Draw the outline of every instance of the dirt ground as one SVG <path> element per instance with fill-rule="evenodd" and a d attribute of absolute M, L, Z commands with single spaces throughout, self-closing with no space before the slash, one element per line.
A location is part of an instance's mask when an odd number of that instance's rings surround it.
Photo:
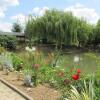
<path fill-rule="evenodd" d="M 32 88 L 24 86 L 23 83 L 23 81 L 22 80 L 18 80 L 17 77 L 16 73 L 14 72 L 10 72 L 9 75 L 4 75 L 4 72 L 2 71 L 0 71 L 0 77 L 1 77 L 10 83 L 15 86 L 22 91 L 31 97 L 35 100 L 58 100 L 58 99 L 60 96 L 58 91 L 53 88 L 50 88 L 49 85 L 45 84 L 46 85 L 39 85 L 36 87 L 32 87 Z"/>

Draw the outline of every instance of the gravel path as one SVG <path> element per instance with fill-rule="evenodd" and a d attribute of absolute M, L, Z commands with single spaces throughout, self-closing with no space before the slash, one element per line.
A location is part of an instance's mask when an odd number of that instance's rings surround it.
<path fill-rule="evenodd" d="M 11 89 L 1 82 L 0 83 L 0 100 L 26 100 L 17 93 Z"/>

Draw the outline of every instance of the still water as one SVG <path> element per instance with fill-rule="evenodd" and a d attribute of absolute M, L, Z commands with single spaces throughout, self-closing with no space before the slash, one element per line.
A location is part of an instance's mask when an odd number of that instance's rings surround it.
<path fill-rule="evenodd" d="M 97 62 L 100 57 L 100 53 L 88 52 L 89 53 L 86 52 L 84 53 L 77 53 L 65 54 L 59 57 L 58 62 L 57 60 L 57 65 L 60 66 L 71 68 L 75 67 L 75 66 L 79 68 L 80 68 L 83 73 L 92 73 L 96 71 L 97 67 Z"/>

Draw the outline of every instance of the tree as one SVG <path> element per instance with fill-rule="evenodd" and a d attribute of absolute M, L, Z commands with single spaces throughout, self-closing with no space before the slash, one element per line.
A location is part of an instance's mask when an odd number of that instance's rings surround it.
<path fill-rule="evenodd" d="M 25 37 L 28 39 L 29 43 L 30 48 L 31 47 L 33 43 L 33 38 L 36 38 L 37 36 L 36 32 L 37 34 L 36 30 L 37 32 L 36 27 L 36 22 L 34 18 L 30 15 L 28 21 L 26 22 L 25 33 Z"/>
<path fill-rule="evenodd" d="M 17 22 L 15 22 L 12 27 L 12 32 L 22 32 L 22 28 L 20 24 Z"/>
<path fill-rule="evenodd" d="M 100 43 L 100 19 L 99 19 L 95 27 L 94 34 L 94 43 L 96 44 Z"/>
<path fill-rule="evenodd" d="M 78 36 L 79 47 L 83 47 L 87 45 L 86 44 L 90 41 L 90 37 L 92 34 L 93 29 L 92 31 L 92 25 L 88 24 L 87 22 L 83 20 L 79 20 L 78 24 L 79 24 L 77 32 Z"/>
<path fill-rule="evenodd" d="M 38 38 L 40 40 L 45 40 L 44 43 L 48 43 L 48 42 L 57 44 L 55 45 L 61 47 L 63 46 L 61 45 L 70 46 L 79 46 L 83 47 L 87 45 L 85 44 L 89 44 L 87 43 L 89 42 L 93 43 L 92 42 L 94 38 L 92 38 L 95 37 L 95 39 L 100 41 L 100 40 L 97 34 L 99 34 L 100 29 L 99 25 L 100 25 L 98 21 L 98 23 L 95 30 L 96 33 L 95 36 L 94 36 L 93 31 L 94 30 L 92 25 L 88 23 L 82 19 L 81 20 L 74 16 L 73 15 L 71 12 L 65 12 L 54 9 L 52 10 L 48 10 L 44 15 L 40 17 L 36 17 L 35 20 L 31 15 L 31 19 L 29 19 L 26 25 L 25 32 L 29 40 L 31 40 L 33 38 Z"/>

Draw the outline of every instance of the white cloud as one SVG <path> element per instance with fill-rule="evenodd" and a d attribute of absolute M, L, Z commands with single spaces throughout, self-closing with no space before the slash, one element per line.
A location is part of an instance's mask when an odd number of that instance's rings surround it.
<path fill-rule="evenodd" d="M 10 19 L 14 22 L 12 23 L 16 22 L 20 23 L 20 24 L 23 29 L 23 32 L 25 27 L 27 21 L 28 21 L 29 16 L 25 15 L 21 13 L 10 17 Z"/>
<path fill-rule="evenodd" d="M 5 16 L 4 12 L 0 10 L 0 18 L 4 18 Z"/>
<path fill-rule="evenodd" d="M 13 16 L 12 15 L 10 19 L 14 21 L 12 22 L 16 22 L 16 21 L 20 22 L 21 25 L 24 29 L 25 25 L 25 24 L 29 18 L 29 16 L 27 15 L 25 15 L 21 13 L 18 14 Z M 28 13 L 30 13 L 37 16 L 43 16 L 41 15 L 45 14 L 46 11 L 50 9 L 48 7 L 38 8 L 40 7 L 37 7 L 33 8 L 34 9 L 30 12 Z M 35 19 L 35 16 L 34 17 Z"/>
<path fill-rule="evenodd" d="M 25 15 L 21 13 L 18 14 L 13 16 L 11 16 L 11 20 L 15 21 L 14 22 L 18 21 L 22 24 L 26 24 L 24 23 L 28 20 L 29 16 L 27 15 Z M 36 8 L 32 8 L 34 9 L 28 13 L 31 14 L 38 16 L 43 16 L 41 15 L 45 14 L 46 11 L 50 9 L 47 7 L 39 8 L 41 7 L 34 7 Z M 35 19 L 35 16 L 34 17 Z"/>
<path fill-rule="evenodd" d="M 65 13 L 67 11 L 71 11 L 74 15 L 80 18 L 83 17 L 84 18 L 89 22 L 93 24 L 95 24 L 100 17 L 100 16 L 96 11 L 95 9 L 85 7 L 85 6 L 78 3 L 79 4 L 74 5 L 64 9 Z"/>
<path fill-rule="evenodd" d="M 36 7 L 32 9 L 34 10 L 30 11 L 35 15 L 40 16 L 44 15 L 47 10 L 49 10 L 49 8 L 48 7 L 44 7 L 40 8 L 41 7 Z"/>
<path fill-rule="evenodd" d="M 5 16 L 5 12 L 9 6 L 14 6 L 19 5 L 19 1 L 17 0 L 0 0 L 0 18 L 6 17 Z"/>
<path fill-rule="evenodd" d="M 2 19 L 3 18 L 5 17 L 5 13 L 7 10 L 9 6 L 14 6 L 19 5 L 19 0 L 0 0 L 0 29 L 1 31 L 5 31 L 10 32 L 11 31 L 12 25 L 11 23 L 3 22 Z"/>
<path fill-rule="evenodd" d="M 9 32 L 11 32 L 12 24 L 11 23 L 1 22 L 0 23 L 0 31 Z"/>
<path fill-rule="evenodd" d="M 19 5 L 19 0 L 0 0 L 0 7 L 4 7 L 13 6 Z"/>
<path fill-rule="evenodd" d="M 21 24 L 25 24 L 26 20 L 27 22 L 28 16 L 23 15 L 25 14 L 20 13 L 20 14 L 15 15 L 11 17 L 12 20 L 16 22 L 17 21 L 21 23 Z"/>
<path fill-rule="evenodd" d="M 8 6 L 14 6 L 19 5 L 19 1 L 17 0 L 3 0 L 4 4 L 6 3 Z"/>

